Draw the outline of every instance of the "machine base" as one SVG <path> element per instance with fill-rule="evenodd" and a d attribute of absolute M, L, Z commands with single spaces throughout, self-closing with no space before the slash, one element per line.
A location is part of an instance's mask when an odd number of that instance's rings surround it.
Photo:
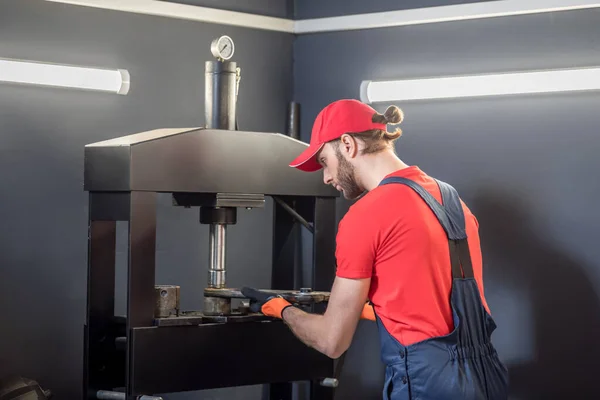
<path fill-rule="evenodd" d="M 308 347 L 298 340 L 284 323 L 278 320 L 248 321 L 242 323 L 219 323 L 190 326 L 171 326 L 135 328 L 131 331 L 130 358 L 132 366 L 130 378 L 130 395 L 138 395 L 151 393 L 166 393 L 258 384 L 300 381 L 317 381 L 333 376 L 333 360 L 326 356 Z"/>

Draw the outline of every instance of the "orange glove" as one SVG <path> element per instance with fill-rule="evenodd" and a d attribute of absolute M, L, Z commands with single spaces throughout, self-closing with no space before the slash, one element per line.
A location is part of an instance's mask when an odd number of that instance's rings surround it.
<path fill-rule="evenodd" d="M 260 312 L 267 316 L 282 319 L 282 313 L 285 308 L 292 307 L 292 304 L 283 298 L 273 294 L 274 293 L 263 292 L 253 288 L 245 287 L 241 289 L 242 294 L 250 300 L 250 311 L 255 312 Z"/>
<path fill-rule="evenodd" d="M 367 302 L 364 306 L 362 311 L 361 314 L 360 319 L 370 320 L 372 321 L 376 321 L 374 310 L 372 305 Z"/>

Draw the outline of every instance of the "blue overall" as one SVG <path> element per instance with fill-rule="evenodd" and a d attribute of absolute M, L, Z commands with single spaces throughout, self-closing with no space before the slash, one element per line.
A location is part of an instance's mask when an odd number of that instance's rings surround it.
<path fill-rule="evenodd" d="M 401 345 L 386 329 L 378 316 L 376 316 L 381 346 L 381 358 L 386 367 L 383 394 L 384 400 L 504 400 L 508 398 L 508 371 L 499 358 L 490 338 L 497 325 L 484 308 L 473 274 L 465 226 L 465 219 L 459 196 L 453 187 L 437 180 L 442 196 L 442 205 L 426 190 L 411 180 L 397 177 L 390 177 L 383 180 L 380 185 L 397 183 L 409 186 L 426 202 L 438 219 L 448 236 L 452 275 L 451 306 L 453 311 L 454 329 L 448 335 L 432 338 L 406 346 Z"/>

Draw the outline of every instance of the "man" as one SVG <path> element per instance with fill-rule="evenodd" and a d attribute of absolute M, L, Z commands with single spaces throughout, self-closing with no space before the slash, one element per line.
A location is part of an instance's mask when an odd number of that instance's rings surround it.
<path fill-rule="evenodd" d="M 401 110 L 391 105 L 383 116 L 367 105 L 355 100 L 340 100 L 329 105 L 319 113 L 313 127 L 310 144 L 290 165 L 303 171 L 312 172 L 323 169 L 324 183 L 332 185 L 348 199 L 356 200 L 339 224 L 336 242 L 337 271 L 325 315 L 309 314 L 291 305 L 285 300 L 248 287 L 242 291 L 266 315 L 281 318 L 301 341 L 332 358 L 337 358 L 349 348 L 360 318 L 376 320 L 380 336 L 382 361 L 387 365 L 383 393 L 384 399 L 456 400 L 507 399 L 507 370 L 498 357 L 489 337 L 496 328 L 483 293 L 482 259 L 478 234 L 478 222 L 450 185 L 432 178 L 415 166 L 409 166 L 397 157 L 393 145 L 402 132 L 387 133 L 387 124 L 399 124 L 403 118 Z"/>

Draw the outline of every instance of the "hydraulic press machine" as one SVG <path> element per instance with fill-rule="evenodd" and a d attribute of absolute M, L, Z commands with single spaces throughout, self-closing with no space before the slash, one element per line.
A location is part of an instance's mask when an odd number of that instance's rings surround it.
<path fill-rule="evenodd" d="M 283 322 L 250 311 L 239 289 L 226 285 L 226 230 L 237 224 L 237 209 L 264 207 L 267 195 L 273 198 L 272 278 L 270 290 L 313 312 L 323 312 L 335 274 L 335 203 L 338 192 L 322 183 L 321 175 L 303 173 L 287 166 L 307 145 L 288 134 L 241 131 L 237 129 L 236 102 L 241 74 L 236 62 L 232 61 L 234 42 L 225 35 L 212 42 L 211 51 L 216 58 L 205 63 L 205 127 L 158 129 L 85 145 L 84 189 L 89 192 L 88 297 L 84 345 L 84 399 L 159 399 L 156 394 L 260 384 L 268 385 L 271 400 L 292 399 L 292 382 L 310 382 L 310 398 L 316 400 L 332 399 L 336 383 L 333 360 L 300 342 Z M 174 206 L 198 208 L 198 222 L 209 226 L 207 285 L 203 290 L 203 302 L 194 310 L 180 310 L 180 285 L 159 285 L 155 280 L 156 227 L 156 203 L 158 193 L 171 194 Z M 127 264 L 127 303 L 125 316 L 115 315 L 115 257 L 117 220 L 128 223 Z M 294 251 L 288 250 L 298 243 L 292 234 L 298 225 L 312 233 L 312 282 L 308 288 L 294 287 Z"/>

